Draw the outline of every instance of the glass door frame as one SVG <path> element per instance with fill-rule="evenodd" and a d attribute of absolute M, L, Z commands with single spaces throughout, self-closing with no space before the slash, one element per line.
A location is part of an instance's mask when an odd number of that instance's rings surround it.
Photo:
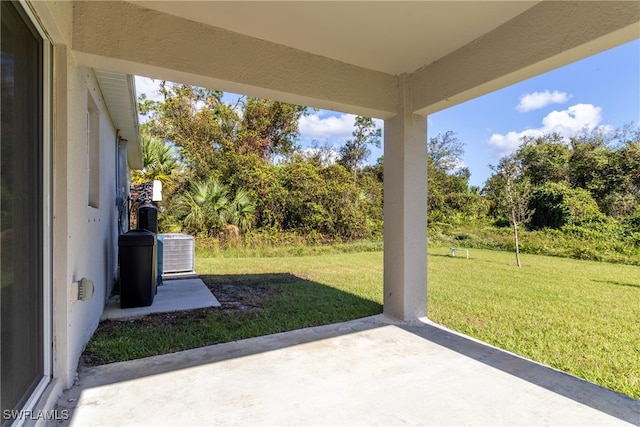
<path fill-rule="evenodd" d="M 53 342 L 52 271 L 53 254 L 52 249 L 53 220 L 52 199 L 53 189 L 52 144 L 53 128 L 52 124 L 53 54 L 50 40 L 29 4 L 26 0 L 19 0 L 17 7 L 21 7 L 30 21 L 31 25 L 35 28 L 42 40 L 42 73 L 41 77 L 42 127 L 41 144 L 42 156 L 42 210 L 41 214 L 42 224 L 42 286 L 43 356 L 43 376 L 21 410 L 33 411 L 38 401 L 51 381 L 53 373 Z M 19 426 L 28 420 L 24 417 L 20 417 L 13 425 Z"/>

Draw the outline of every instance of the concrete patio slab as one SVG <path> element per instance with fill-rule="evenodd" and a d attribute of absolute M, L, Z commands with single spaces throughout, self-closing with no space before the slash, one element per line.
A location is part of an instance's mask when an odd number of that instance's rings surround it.
<path fill-rule="evenodd" d="M 343 323 L 311 328 L 132 361 L 81 369 L 77 384 L 61 397 L 59 409 L 70 409 L 71 417 L 62 425 L 79 426 L 118 425 L 122 426 L 197 425 L 619 425 L 632 425 L 640 422 L 640 401 L 630 398 L 468 338 L 428 322 L 394 323 L 380 315 Z"/>
<path fill-rule="evenodd" d="M 149 314 L 170 312 L 220 306 L 220 304 L 215 297 L 203 282 L 197 276 L 183 279 L 164 280 L 163 284 L 157 288 L 157 292 L 151 306 L 143 307 L 128 308 L 124 309 L 120 308 L 120 303 L 119 296 L 112 297 L 104 311 L 100 321 L 109 319 L 118 320 L 124 320 L 144 316 Z"/>

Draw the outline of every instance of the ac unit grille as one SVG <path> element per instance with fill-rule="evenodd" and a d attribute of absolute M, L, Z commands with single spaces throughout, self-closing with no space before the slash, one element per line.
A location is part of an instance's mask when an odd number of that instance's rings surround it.
<path fill-rule="evenodd" d="M 194 238 L 186 234 L 178 233 L 170 233 L 168 234 L 161 234 L 163 245 L 163 274 L 190 272 L 194 272 L 194 261 L 195 257 L 194 252 L 195 249 Z"/>

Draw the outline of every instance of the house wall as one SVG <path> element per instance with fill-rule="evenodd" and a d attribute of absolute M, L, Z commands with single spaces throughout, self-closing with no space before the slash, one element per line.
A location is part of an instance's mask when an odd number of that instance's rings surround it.
<path fill-rule="evenodd" d="M 106 302 L 107 293 L 111 290 L 117 266 L 117 211 L 116 206 L 117 132 L 110 118 L 92 69 L 77 64 L 71 49 L 73 8 L 70 2 L 38 2 L 29 3 L 53 44 L 52 108 L 53 112 L 52 159 L 52 202 L 53 207 L 52 248 L 53 378 L 48 395 L 43 396 L 43 407 L 50 407 L 63 388 L 71 387 L 75 379 L 79 358 L 86 344 L 97 326 Z M 91 104 L 96 112 L 99 170 L 96 181 L 99 188 L 97 207 L 89 207 L 89 189 L 90 179 L 87 124 L 87 112 Z M 86 301 L 79 301 L 77 282 L 84 277 L 94 282 L 94 295 Z"/>
<path fill-rule="evenodd" d="M 86 343 L 97 326 L 106 302 L 107 290 L 111 288 L 116 270 L 117 248 L 117 229 L 115 199 L 116 159 L 116 131 L 111 122 L 92 70 L 70 63 L 67 70 L 67 160 L 67 249 L 66 260 L 61 256 L 54 256 L 54 262 L 66 262 L 67 306 L 67 360 L 65 371 L 71 374 L 75 372 L 78 359 Z M 92 138 L 87 133 L 87 113 L 94 105 L 97 112 L 97 129 L 90 130 L 98 140 L 99 174 L 92 182 L 87 142 Z M 83 277 L 93 281 L 95 287 L 93 297 L 85 301 L 77 301 L 77 283 Z M 95 207 L 89 204 L 90 185 L 98 185 L 98 201 Z M 55 188 L 54 193 L 64 190 Z"/>

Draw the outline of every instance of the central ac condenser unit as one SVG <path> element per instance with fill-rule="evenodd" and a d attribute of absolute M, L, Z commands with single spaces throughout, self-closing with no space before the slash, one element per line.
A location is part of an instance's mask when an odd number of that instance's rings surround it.
<path fill-rule="evenodd" d="M 190 273 L 194 273 L 195 249 L 194 237 L 183 233 L 166 233 L 159 236 L 162 241 L 163 263 L 163 274 Z"/>

